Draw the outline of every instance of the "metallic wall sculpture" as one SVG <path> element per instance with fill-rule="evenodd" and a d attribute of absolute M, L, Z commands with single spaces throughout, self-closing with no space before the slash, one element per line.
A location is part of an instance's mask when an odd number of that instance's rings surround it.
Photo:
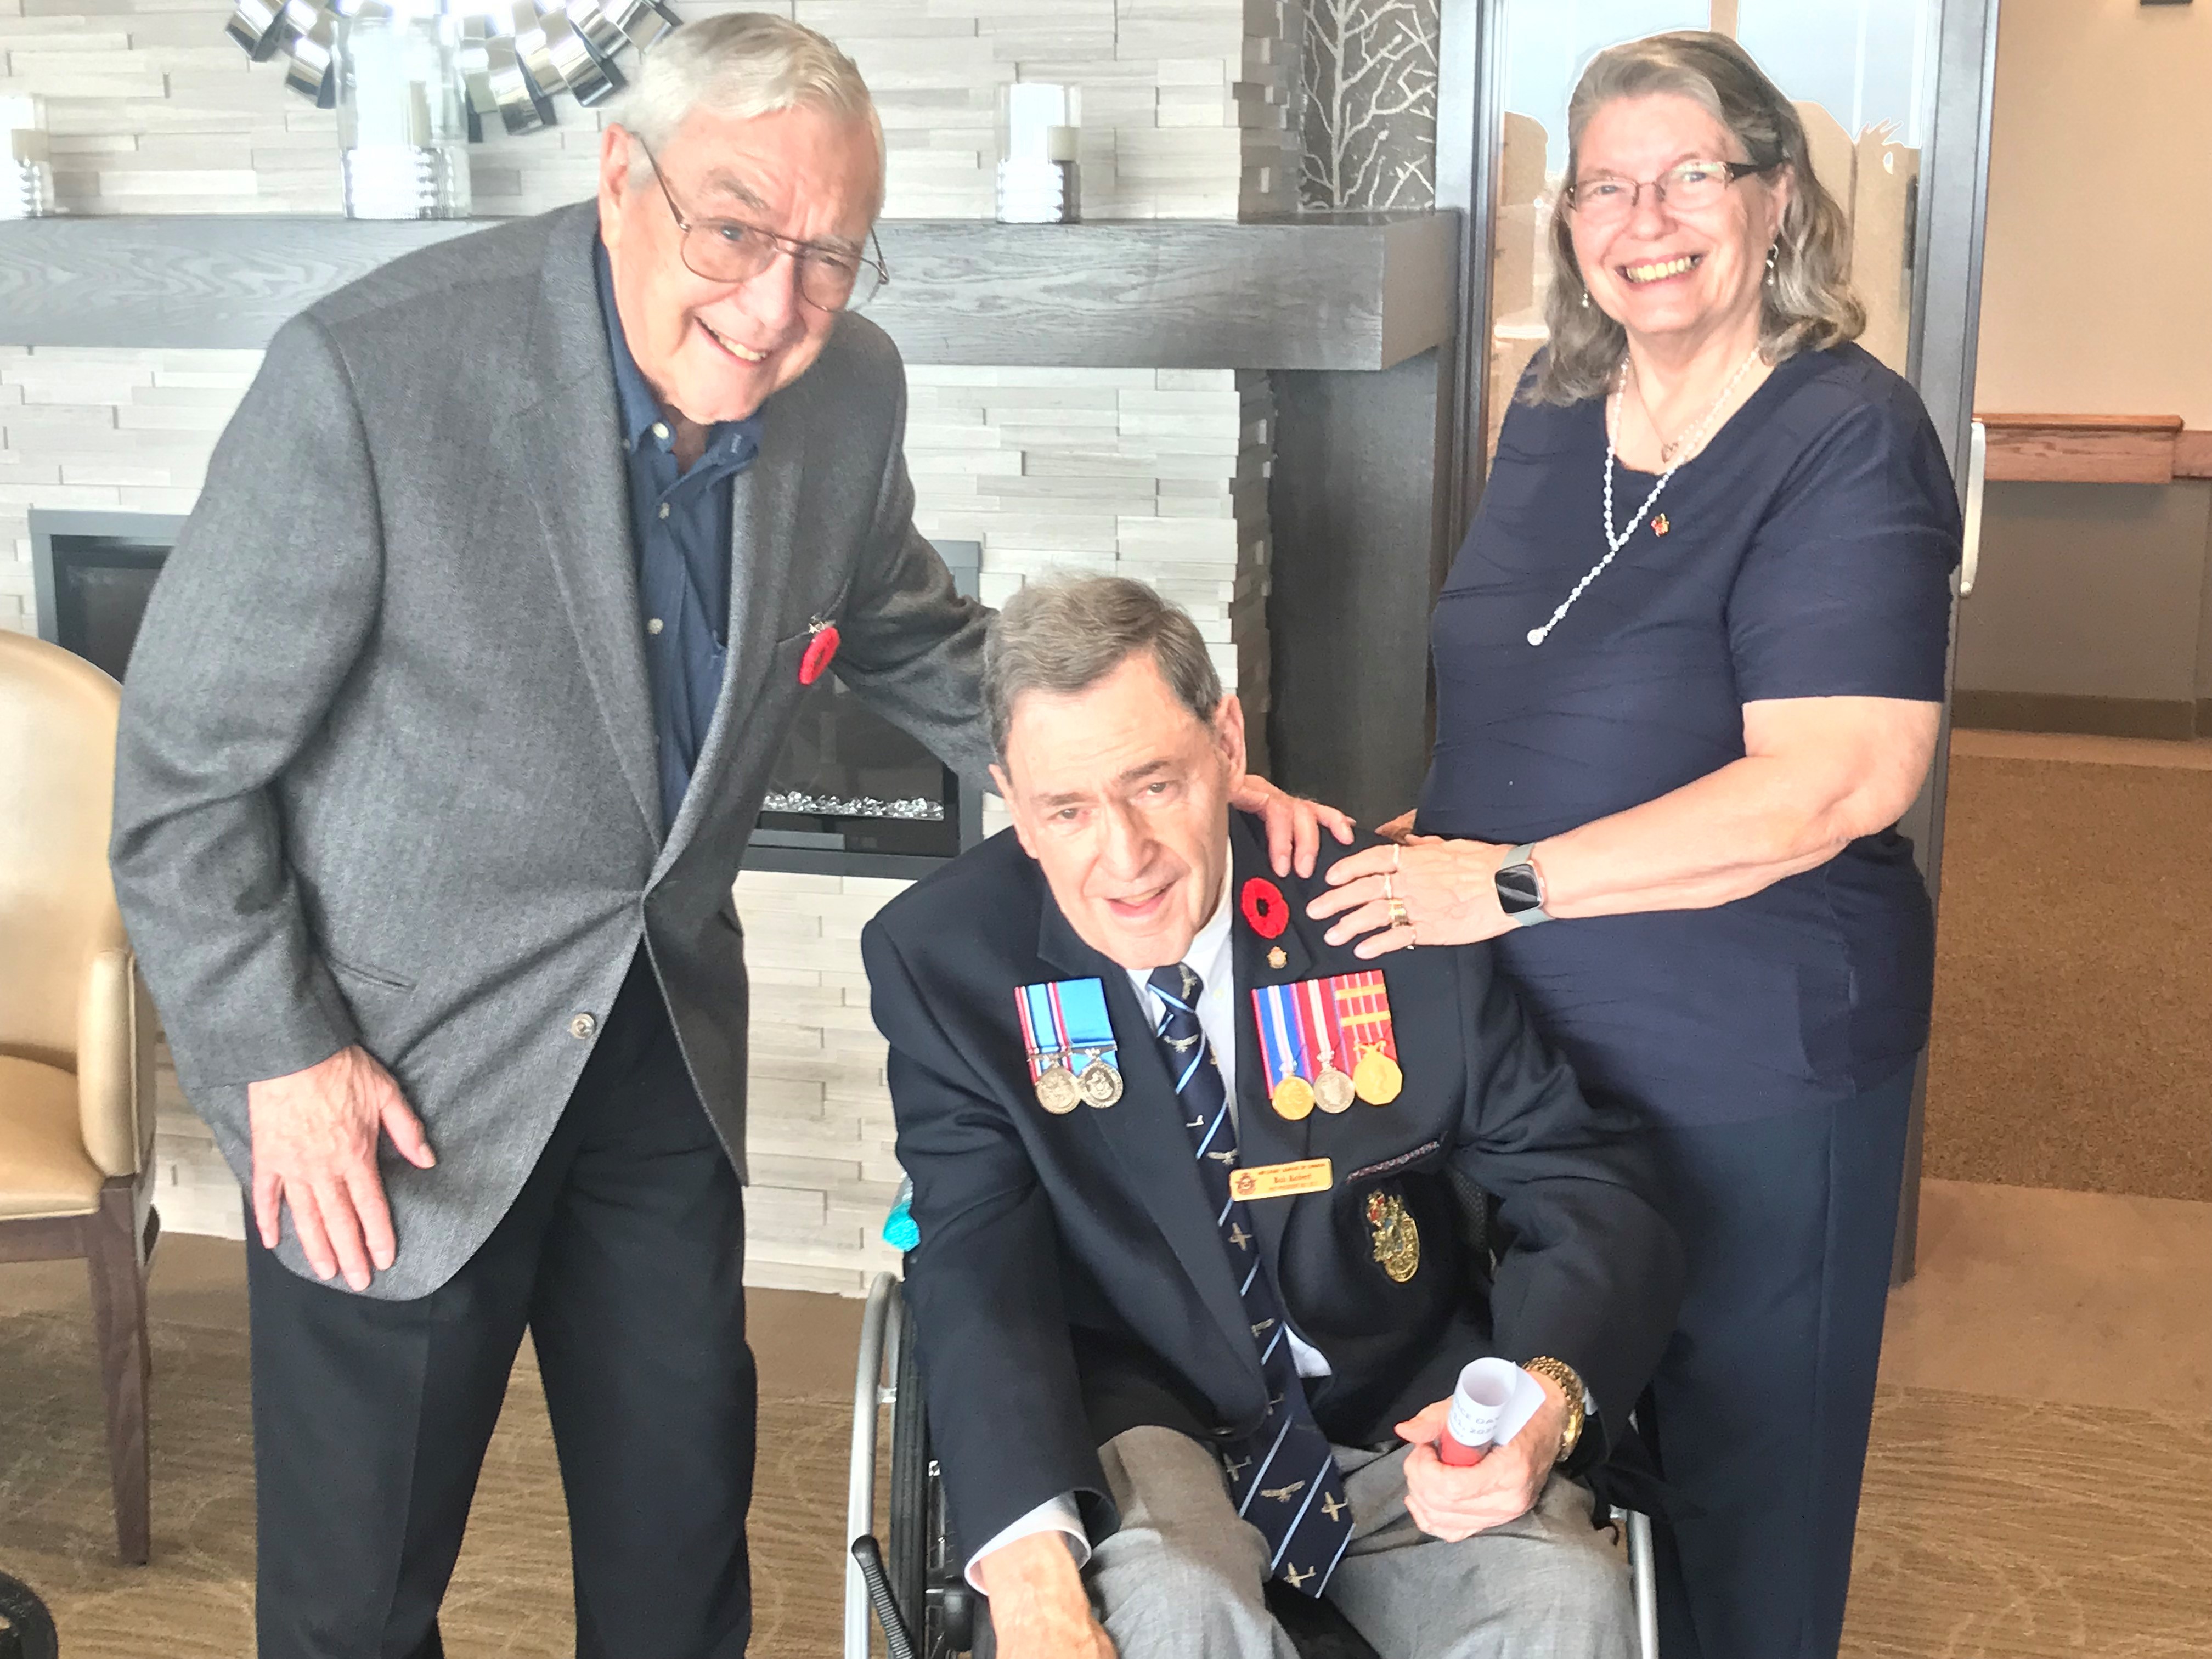
<path fill-rule="evenodd" d="M 626 84 L 617 59 L 628 45 L 645 48 L 683 20 L 665 0 L 447 0 L 447 10 L 461 15 L 461 66 L 471 111 L 480 120 L 498 119 L 510 134 L 556 124 L 556 99 L 565 90 L 587 108 L 602 101 Z M 236 0 L 226 32 L 256 62 L 283 58 L 288 86 L 321 107 L 332 106 L 337 88 L 333 67 L 337 20 L 386 13 L 385 0 Z"/>
<path fill-rule="evenodd" d="M 1305 104 L 1302 205 L 1310 210 L 1425 208 L 1434 205 L 1439 0 L 1308 0 L 1304 45 Z"/>

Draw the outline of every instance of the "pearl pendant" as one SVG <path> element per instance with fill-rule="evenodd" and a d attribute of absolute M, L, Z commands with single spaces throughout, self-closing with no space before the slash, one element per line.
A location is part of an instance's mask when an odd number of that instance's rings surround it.
<path fill-rule="evenodd" d="M 1526 636 L 1528 643 L 1533 647 L 1541 645 L 1546 638 L 1547 630 L 1540 627 L 1529 629 Z"/>

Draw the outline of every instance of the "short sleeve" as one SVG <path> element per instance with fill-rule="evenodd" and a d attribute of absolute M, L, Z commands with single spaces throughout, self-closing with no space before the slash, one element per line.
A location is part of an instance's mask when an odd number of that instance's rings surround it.
<path fill-rule="evenodd" d="M 1954 486 L 1932 424 L 1902 382 L 1894 398 L 1861 401 L 1826 424 L 1799 456 L 1754 536 L 1729 595 L 1729 629 L 1741 702 L 1854 695 L 1938 702 L 1942 699 L 1951 602 L 1950 574 L 1960 556 L 1962 530 Z"/>

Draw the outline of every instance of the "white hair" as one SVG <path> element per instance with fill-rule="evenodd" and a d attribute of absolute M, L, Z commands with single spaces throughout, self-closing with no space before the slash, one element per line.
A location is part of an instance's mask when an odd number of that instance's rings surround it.
<path fill-rule="evenodd" d="M 685 23 L 644 52 L 632 80 L 609 115 L 656 154 L 672 142 L 693 112 L 703 108 L 726 117 L 746 119 L 805 106 L 866 125 L 875 137 L 880 163 L 884 148 L 882 127 L 868 88 L 854 62 L 825 36 L 785 18 L 760 12 L 737 12 Z M 633 156 L 630 182 L 634 187 L 643 179 L 644 157 Z"/>

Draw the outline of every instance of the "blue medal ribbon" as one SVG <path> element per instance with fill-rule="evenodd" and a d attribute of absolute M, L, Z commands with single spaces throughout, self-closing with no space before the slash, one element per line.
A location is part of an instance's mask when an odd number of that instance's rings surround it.
<path fill-rule="evenodd" d="M 1096 978 L 1059 982 L 1058 988 L 1062 1032 L 1070 1048 L 1086 1060 L 1093 1056 L 1118 1072 L 1116 1042 L 1109 1018 L 1103 981 Z"/>
<path fill-rule="evenodd" d="M 1311 1069 L 1302 1029 L 1292 1000 L 1297 988 L 1291 984 L 1256 988 L 1254 992 L 1259 1030 L 1270 1094 L 1287 1078 L 1310 1079 Z"/>

